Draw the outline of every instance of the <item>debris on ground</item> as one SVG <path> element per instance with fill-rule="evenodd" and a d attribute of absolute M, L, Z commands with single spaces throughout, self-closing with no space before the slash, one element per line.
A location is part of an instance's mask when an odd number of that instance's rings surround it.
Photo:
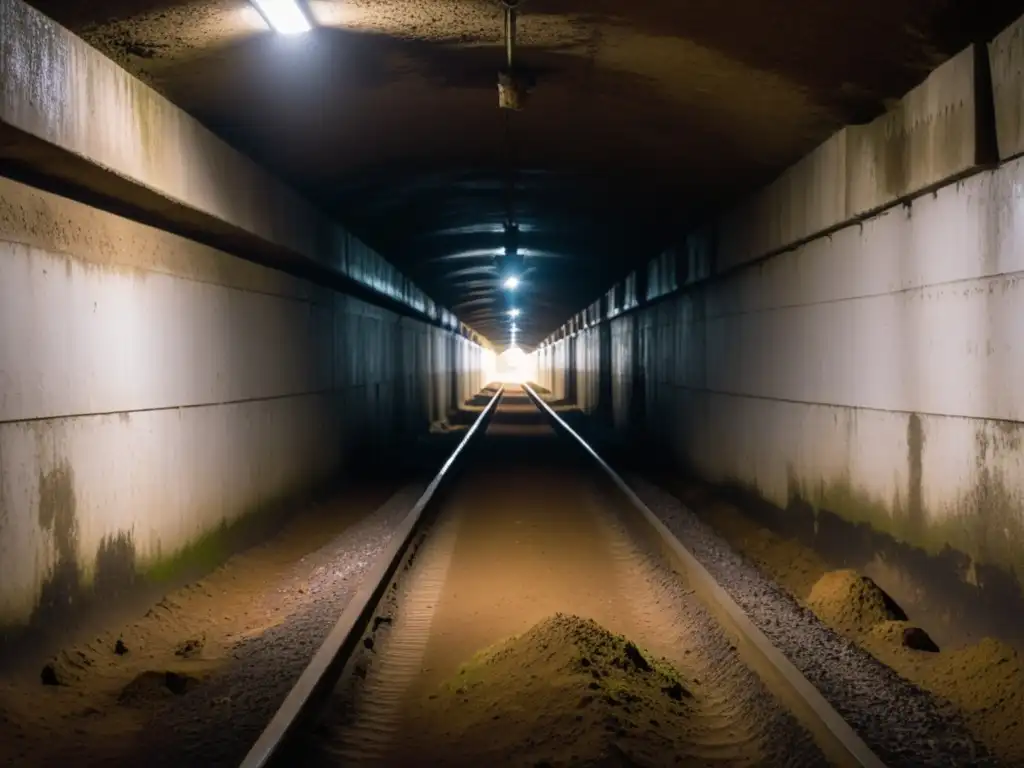
<path fill-rule="evenodd" d="M 205 636 L 188 639 L 180 643 L 175 651 L 175 655 L 184 658 L 192 658 L 199 655 L 205 645 Z"/>
<path fill-rule="evenodd" d="M 609 632 L 591 620 L 557 613 L 524 633 L 477 655 L 456 677 L 423 705 L 423 734 L 432 744 L 418 746 L 421 755 L 432 754 L 452 765 L 453 755 L 444 755 L 445 744 L 459 744 L 457 765 L 502 765 L 513 759 L 516 765 L 542 765 L 588 764 L 607 758 L 643 765 L 672 765 L 687 754 L 695 734 L 690 717 L 693 683 L 684 680 L 666 661 L 653 658 L 627 639 Z"/>
<path fill-rule="evenodd" d="M 821 576 L 812 589 L 807 602 L 816 615 L 834 628 L 846 634 L 857 634 L 869 631 L 873 626 L 886 621 L 902 621 L 908 618 L 891 597 L 869 578 L 849 569 L 829 571 Z"/>

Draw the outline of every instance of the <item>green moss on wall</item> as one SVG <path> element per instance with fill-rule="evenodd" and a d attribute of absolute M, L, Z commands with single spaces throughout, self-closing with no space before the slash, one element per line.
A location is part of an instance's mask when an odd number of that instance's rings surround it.
<path fill-rule="evenodd" d="M 1010 489 L 1000 474 L 986 466 L 980 469 L 971 488 L 947 508 L 936 510 L 921 509 L 918 514 L 911 514 L 910 493 L 898 494 L 889 502 L 854 486 L 848 478 L 810 482 L 790 474 L 790 501 L 802 500 L 816 510 L 826 510 L 852 524 L 864 524 L 901 542 L 921 549 L 934 556 L 948 548 L 965 553 L 980 564 L 995 566 L 1011 574 L 1024 585 L 1024 505 L 1018 495 Z"/>
<path fill-rule="evenodd" d="M 286 519 L 285 510 L 301 505 L 313 494 L 296 492 L 282 494 L 274 499 L 250 507 L 232 521 L 224 523 L 204 533 L 190 543 L 170 553 L 159 552 L 139 565 L 137 574 L 150 583 L 171 583 L 187 577 L 212 571 L 234 554 L 265 539 L 284 524 Z"/>

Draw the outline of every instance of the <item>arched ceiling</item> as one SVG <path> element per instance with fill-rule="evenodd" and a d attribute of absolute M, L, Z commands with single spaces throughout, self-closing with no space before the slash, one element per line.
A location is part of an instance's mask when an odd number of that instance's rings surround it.
<path fill-rule="evenodd" d="M 313 33 L 292 39 L 273 35 L 245 0 L 30 0 L 37 7 L 137 74 L 232 143 L 287 179 L 417 281 L 424 290 L 498 345 L 508 342 L 507 293 L 501 290 L 492 259 L 502 244 L 509 145 L 517 172 L 513 199 L 528 271 L 517 295 L 521 344 L 533 345 L 623 275 L 671 243 L 692 217 L 741 194 L 791 163 L 844 123 L 869 119 L 923 78 L 930 69 L 971 41 L 986 39 L 1024 12 L 1024 0 L 996 4 L 971 0 L 522 0 L 516 59 L 536 81 L 525 111 L 510 114 L 497 108 L 496 72 L 503 66 L 502 9 L 497 0 L 310 0 L 309 9 L 319 25 Z"/>

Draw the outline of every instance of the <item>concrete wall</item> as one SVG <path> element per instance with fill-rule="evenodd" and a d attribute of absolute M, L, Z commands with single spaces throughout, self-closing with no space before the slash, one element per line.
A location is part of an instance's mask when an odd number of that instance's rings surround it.
<path fill-rule="evenodd" d="M 939 184 L 996 161 L 996 143 L 990 122 L 991 96 L 989 56 L 983 46 L 971 46 L 942 65 L 891 110 L 868 124 L 844 128 L 718 222 L 717 269 L 733 269 L 870 215 L 899 200 L 915 196 Z"/>
<path fill-rule="evenodd" d="M 193 118 L 68 31 L 21 0 L 0 0 L 0 161 L 21 175 L 59 190 L 73 189 L 79 199 L 84 191 L 116 204 L 136 218 L 189 236 L 242 257 L 367 294 L 376 302 L 389 302 L 407 314 L 422 315 L 483 342 L 448 310 L 438 305 L 388 261 L 250 159 L 225 143 Z"/>
<path fill-rule="evenodd" d="M 1013 623 L 1024 638 L 1022 587 L 1024 580 L 1024 224 L 1024 157 L 983 169 L 967 146 L 995 146 L 996 128 L 984 120 L 986 102 L 999 116 L 999 146 L 1013 155 L 1024 89 L 1005 85 L 1020 76 L 1020 23 L 991 47 L 992 90 L 966 70 L 979 64 L 977 47 L 942 67 L 897 110 L 872 125 L 892 125 L 916 109 L 931 116 L 917 122 L 888 167 L 908 169 L 906 191 L 897 204 L 867 217 L 846 215 L 824 235 L 805 237 L 838 215 L 837 184 L 851 200 L 850 169 L 869 167 L 885 154 L 886 132 L 873 130 L 879 142 L 867 150 L 849 127 L 767 189 L 719 220 L 717 245 L 708 274 L 632 312 L 605 319 L 576 336 L 575 345 L 592 349 L 599 328 L 610 327 L 609 363 L 586 363 L 611 377 L 611 424 L 643 422 L 649 437 L 707 480 L 738 487 L 780 513 L 773 521 L 803 536 L 880 579 L 898 598 L 913 603 L 930 591 L 960 596 L 962 605 L 987 604 L 993 626 Z M 568 341 L 556 337 L 538 351 L 542 380 L 558 382 Z M 637 382 L 642 380 L 643 412 L 636 414 Z M 772 199 L 778 216 L 757 213 Z M 928 151 L 911 146 L 925 132 Z M 883 183 L 871 199 L 884 203 Z M 958 619 L 945 604 L 944 622 Z M 938 137 L 971 136 L 969 143 Z M 601 411 L 588 396 L 586 409 Z M 834 161 L 845 150 L 846 164 Z"/>
<path fill-rule="evenodd" d="M 1024 100 L 1020 97 L 1024 89 L 1024 17 L 994 39 L 988 46 L 994 98 L 994 109 L 1000 158 L 1006 160 L 1024 153 Z"/>
<path fill-rule="evenodd" d="M 219 529 L 337 476 L 353 449 L 387 442 L 403 430 L 421 430 L 480 387 L 483 349 L 450 331 L 388 311 L 166 233 L 4 179 L 0 182 L 0 628 L 40 623 L 91 591 L 121 588 L 138 573 L 167 571 L 183 553 Z"/>

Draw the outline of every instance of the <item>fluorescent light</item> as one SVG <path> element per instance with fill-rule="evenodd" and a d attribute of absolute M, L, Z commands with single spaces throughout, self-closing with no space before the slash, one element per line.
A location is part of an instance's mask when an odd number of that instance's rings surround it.
<path fill-rule="evenodd" d="M 285 35 L 293 35 L 310 31 L 313 27 L 306 15 L 295 0 L 250 0 L 264 18 L 270 27 L 280 34 Z"/>
<path fill-rule="evenodd" d="M 509 290 L 514 290 L 518 287 L 519 283 L 519 279 L 515 276 L 509 276 L 504 282 L 504 287 Z"/>

